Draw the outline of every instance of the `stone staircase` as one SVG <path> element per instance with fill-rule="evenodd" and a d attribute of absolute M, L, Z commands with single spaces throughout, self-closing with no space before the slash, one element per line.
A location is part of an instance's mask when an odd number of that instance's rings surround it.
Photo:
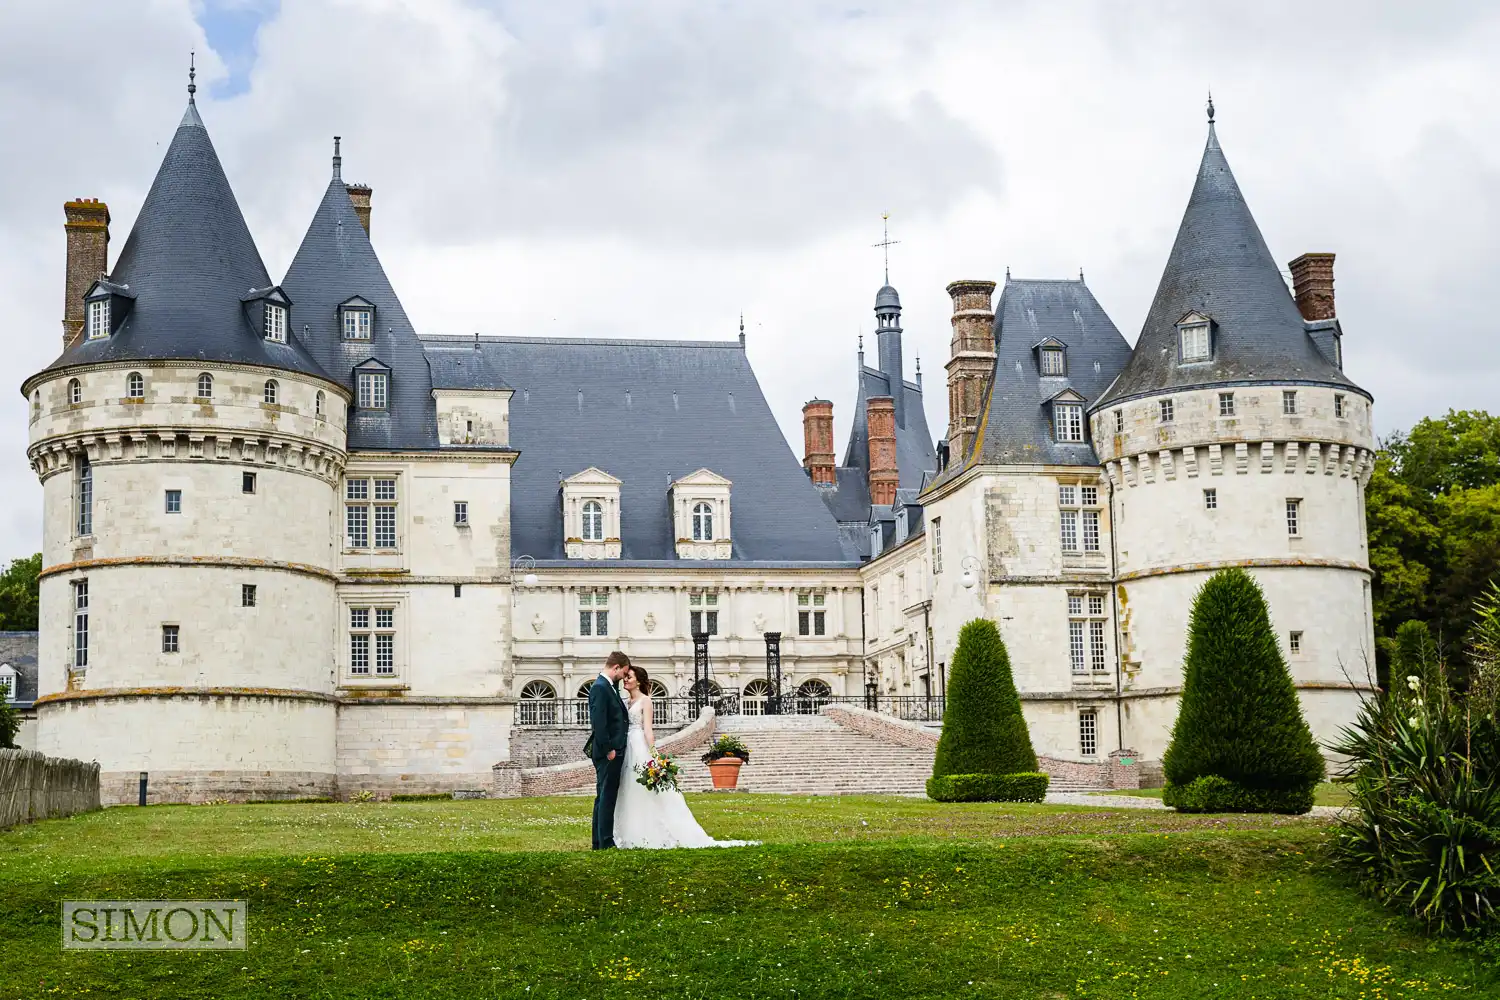
<path fill-rule="evenodd" d="M 747 792 L 793 795 L 887 794 L 922 795 L 933 765 L 934 750 L 901 746 L 862 735 L 820 716 L 727 716 L 716 719 L 716 731 L 737 734 L 751 750 L 751 760 L 740 772 L 739 787 Z M 706 791 L 712 784 L 699 749 L 680 755 L 683 791 Z"/>

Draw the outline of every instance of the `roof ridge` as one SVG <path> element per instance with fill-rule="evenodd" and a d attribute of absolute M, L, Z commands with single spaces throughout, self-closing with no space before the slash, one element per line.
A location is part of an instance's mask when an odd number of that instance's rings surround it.
<path fill-rule="evenodd" d="M 738 340 L 720 341 L 706 341 L 618 338 L 588 338 L 524 336 L 480 335 L 476 338 L 479 343 L 546 344 L 556 344 L 568 346 L 627 346 L 725 348 L 741 350 L 742 346 Z M 419 334 L 419 340 L 425 344 L 436 344 L 473 345 L 476 341 L 474 334 L 468 336 L 445 334 Z"/>

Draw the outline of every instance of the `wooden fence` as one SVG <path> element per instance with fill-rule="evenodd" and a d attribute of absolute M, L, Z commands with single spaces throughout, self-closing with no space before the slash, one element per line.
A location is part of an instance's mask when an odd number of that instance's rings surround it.
<path fill-rule="evenodd" d="M 33 751 L 0 749 L 0 829 L 35 820 L 61 817 L 100 809 L 100 765 L 71 759 L 51 758 Z"/>

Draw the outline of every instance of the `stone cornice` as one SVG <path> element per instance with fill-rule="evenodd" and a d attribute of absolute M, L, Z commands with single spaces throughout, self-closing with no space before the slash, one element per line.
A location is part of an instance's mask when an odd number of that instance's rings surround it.
<path fill-rule="evenodd" d="M 282 433 L 226 428 L 224 432 L 195 427 L 190 429 L 156 426 L 91 430 L 51 436 L 29 446 L 27 453 L 31 465 L 41 481 L 73 467 L 73 454 L 84 451 L 92 464 L 189 462 L 239 464 L 311 476 L 336 485 L 343 473 L 346 452 L 341 448 L 315 439 Z"/>
<path fill-rule="evenodd" d="M 301 689 L 246 687 L 209 687 L 153 686 L 132 688 L 110 688 L 59 692 L 38 697 L 36 704 L 42 706 L 112 700 L 192 698 L 260 698 L 315 702 L 347 707 L 456 706 L 500 706 L 516 704 L 516 698 L 507 696 L 412 696 L 408 695 L 381 697 L 338 695 Z"/>
<path fill-rule="evenodd" d="M 1156 576 L 1190 573 L 1209 573 L 1228 568 L 1269 568 L 1316 567 L 1348 570 L 1372 576 L 1371 568 L 1355 561 L 1316 558 L 1275 557 L 1239 560 L 1220 560 L 1155 567 L 1118 574 L 1114 582 L 1126 582 Z"/>
<path fill-rule="evenodd" d="M 134 567 L 175 567 L 253 569 L 280 571 L 320 578 L 339 583 L 344 579 L 331 570 L 309 564 L 263 559 L 211 556 L 137 556 L 78 560 L 54 565 L 41 570 L 38 577 L 43 578 L 55 575 L 109 568 Z"/>
<path fill-rule="evenodd" d="M 1065 691 L 1018 692 L 1021 701 L 1066 701 L 1071 702 L 1090 701 L 1107 702 L 1112 701 L 1172 697 L 1180 696 L 1183 689 L 1180 684 L 1147 688 L 1127 689 L 1117 694 L 1112 688 L 1096 689 L 1082 688 Z M 1294 688 L 1300 691 L 1348 691 L 1362 693 L 1376 693 L 1379 689 L 1373 685 L 1344 682 L 1307 681 L 1294 683 Z"/>
<path fill-rule="evenodd" d="M 348 453 L 350 463 L 367 461 L 382 462 L 436 462 L 451 461 L 458 458 L 468 461 L 487 459 L 514 464 L 521 452 L 517 449 L 506 447 L 483 447 L 445 446 L 435 450 L 403 451 L 350 449 Z"/>

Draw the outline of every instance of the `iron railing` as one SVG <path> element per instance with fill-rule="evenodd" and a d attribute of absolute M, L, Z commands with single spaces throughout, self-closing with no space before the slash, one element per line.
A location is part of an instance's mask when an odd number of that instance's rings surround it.
<path fill-rule="evenodd" d="M 747 695 L 731 688 L 698 696 L 653 697 L 653 718 L 656 726 L 683 726 L 696 719 L 704 706 L 713 706 L 717 715 L 818 715 L 826 705 L 843 705 L 868 709 L 911 722 L 939 722 L 943 719 L 944 698 L 937 696 L 888 696 L 877 694 L 848 696 L 787 694 L 778 698 L 767 695 Z M 587 698 L 551 699 L 522 699 L 517 706 L 516 725 L 524 727 L 556 727 L 585 728 L 590 724 Z"/>

